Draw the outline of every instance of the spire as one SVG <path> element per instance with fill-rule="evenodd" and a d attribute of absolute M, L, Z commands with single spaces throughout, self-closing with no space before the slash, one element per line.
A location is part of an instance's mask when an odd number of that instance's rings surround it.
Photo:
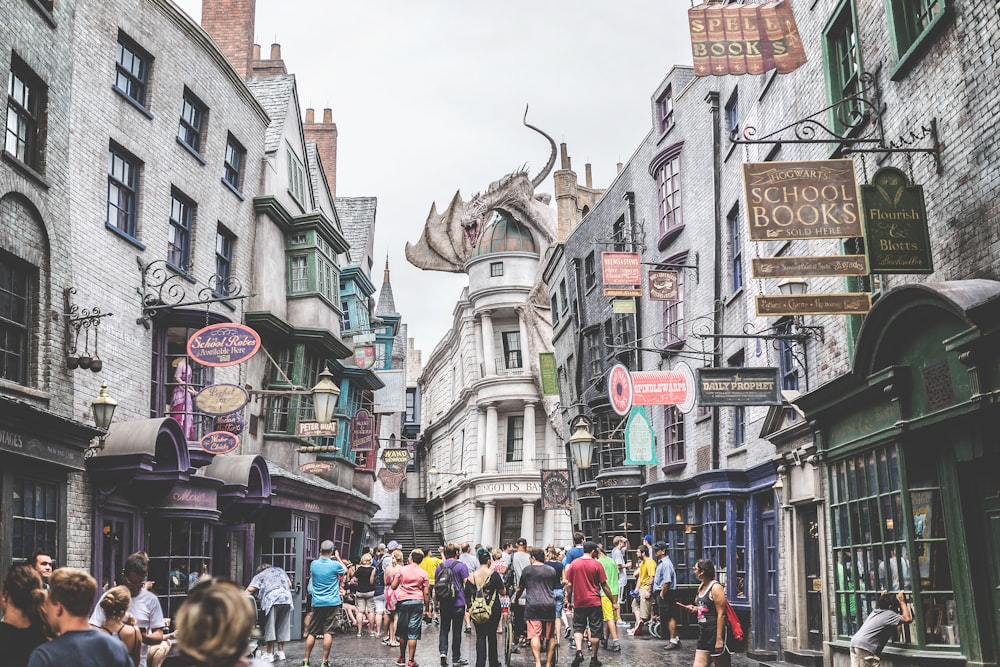
<path fill-rule="evenodd" d="M 390 280 L 389 261 L 387 252 L 383 283 L 381 287 L 375 313 L 378 315 L 385 314 L 397 314 Z"/>
<path fill-rule="evenodd" d="M 384 284 L 389 284 L 390 282 L 389 256 L 387 251 L 384 273 L 384 281 L 383 279 Z"/>

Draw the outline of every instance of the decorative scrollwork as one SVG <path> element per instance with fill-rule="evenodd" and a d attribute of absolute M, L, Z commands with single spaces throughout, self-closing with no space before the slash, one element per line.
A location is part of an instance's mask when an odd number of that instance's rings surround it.
<path fill-rule="evenodd" d="M 200 284 L 191 275 L 193 266 L 189 263 L 186 267 L 175 267 L 164 260 L 159 260 L 146 264 L 137 256 L 137 261 L 141 276 L 141 286 L 137 288 L 142 304 L 142 313 L 136 322 L 148 327 L 150 322 L 160 311 L 189 306 L 203 306 L 213 303 L 223 303 L 232 308 L 232 302 L 255 296 L 254 294 L 244 294 L 242 282 L 238 278 L 213 275 L 206 284 Z M 194 294 L 189 297 L 189 290 Z"/>

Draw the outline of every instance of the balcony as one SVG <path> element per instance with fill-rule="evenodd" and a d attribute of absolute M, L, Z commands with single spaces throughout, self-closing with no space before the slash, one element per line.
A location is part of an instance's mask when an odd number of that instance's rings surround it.
<path fill-rule="evenodd" d="M 524 374 L 525 370 L 523 367 L 519 354 L 515 357 L 513 354 L 507 358 L 501 356 L 495 358 L 495 371 L 497 375 L 506 376 L 518 376 Z"/>

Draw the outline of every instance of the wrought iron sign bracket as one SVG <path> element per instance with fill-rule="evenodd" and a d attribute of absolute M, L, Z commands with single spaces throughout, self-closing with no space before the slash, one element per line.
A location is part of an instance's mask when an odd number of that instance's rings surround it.
<path fill-rule="evenodd" d="M 940 174 L 940 144 L 938 136 L 936 118 L 932 118 L 928 125 L 921 125 L 918 132 L 912 128 L 894 140 L 886 141 L 884 122 L 886 110 L 876 77 L 867 71 L 859 75 L 860 91 L 856 94 L 845 97 L 822 109 L 774 131 L 758 136 L 758 129 L 753 126 L 745 126 L 741 134 L 734 132 L 730 137 L 731 144 L 740 145 L 817 144 L 840 144 L 843 155 L 871 153 L 886 155 L 896 153 L 907 154 L 920 153 L 932 156 L 936 170 Z M 828 126 L 828 116 L 832 112 L 841 131 Z M 930 146 L 915 145 L 928 138 L 932 141 Z"/>
<path fill-rule="evenodd" d="M 700 271 L 699 267 L 700 263 L 700 256 L 697 251 L 694 255 L 695 262 L 693 265 L 689 264 L 684 264 L 657 262 L 641 262 L 641 265 L 652 267 L 659 270 L 671 270 L 680 269 L 693 270 L 695 274 L 696 283 L 700 283 Z"/>
<path fill-rule="evenodd" d="M 74 370 L 78 368 L 89 369 L 96 373 L 102 371 L 103 363 L 99 355 L 99 327 L 103 318 L 113 316 L 111 312 L 103 312 L 98 305 L 91 308 L 82 308 L 77 304 L 72 302 L 72 298 L 77 292 L 76 287 L 68 287 L 63 290 L 64 305 L 66 353 L 66 364 L 69 369 Z M 79 338 L 82 330 L 85 334 L 84 349 L 81 354 L 79 350 Z M 93 353 L 90 348 L 90 332 L 92 328 L 94 332 Z"/>
<path fill-rule="evenodd" d="M 794 331 L 786 334 L 761 332 L 756 332 L 750 323 L 744 324 L 744 334 L 713 334 L 692 332 L 692 337 L 700 339 L 751 339 L 775 341 L 792 341 L 800 344 L 807 340 L 813 340 L 819 342 L 825 342 L 824 326 L 804 325 L 795 317 L 792 324 Z M 765 331 L 775 331 L 773 327 Z"/>
<path fill-rule="evenodd" d="M 135 322 L 149 328 L 152 319 L 161 311 L 192 306 L 207 306 L 213 303 L 221 303 L 231 308 L 235 308 L 233 302 L 243 300 L 257 295 L 243 293 L 243 285 L 236 277 L 223 278 L 218 275 L 213 275 L 206 284 L 201 284 L 190 275 L 191 265 L 179 269 L 163 260 L 144 263 L 141 257 L 136 257 L 141 277 L 141 286 L 136 289 L 141 299 L 141 315 Z M 188 290 L 194 292 L 189 297 Z"/>

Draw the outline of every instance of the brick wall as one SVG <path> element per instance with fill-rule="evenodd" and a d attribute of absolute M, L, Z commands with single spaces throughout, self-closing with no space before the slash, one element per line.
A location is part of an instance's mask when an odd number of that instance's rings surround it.
<path fill-rule="evenodd" d="M 254 35 L 256 0 L 202 0 L 202 10 L 201 25 L 217 44 L 238 74 L 245 79 L 250 73 L 251 53 Z"/>
<path fill-rule="evenodd" d="M 337 139 L 337 127 L 332 118 L 332 111 L 329 107 L 323 110 L 323 117 L 321 122 L 314 122 L 314 109 L 306 109 L 306 121 L 303 126 L 306 139 L 315 141 L 331 195 L 336 196 Z"/>

